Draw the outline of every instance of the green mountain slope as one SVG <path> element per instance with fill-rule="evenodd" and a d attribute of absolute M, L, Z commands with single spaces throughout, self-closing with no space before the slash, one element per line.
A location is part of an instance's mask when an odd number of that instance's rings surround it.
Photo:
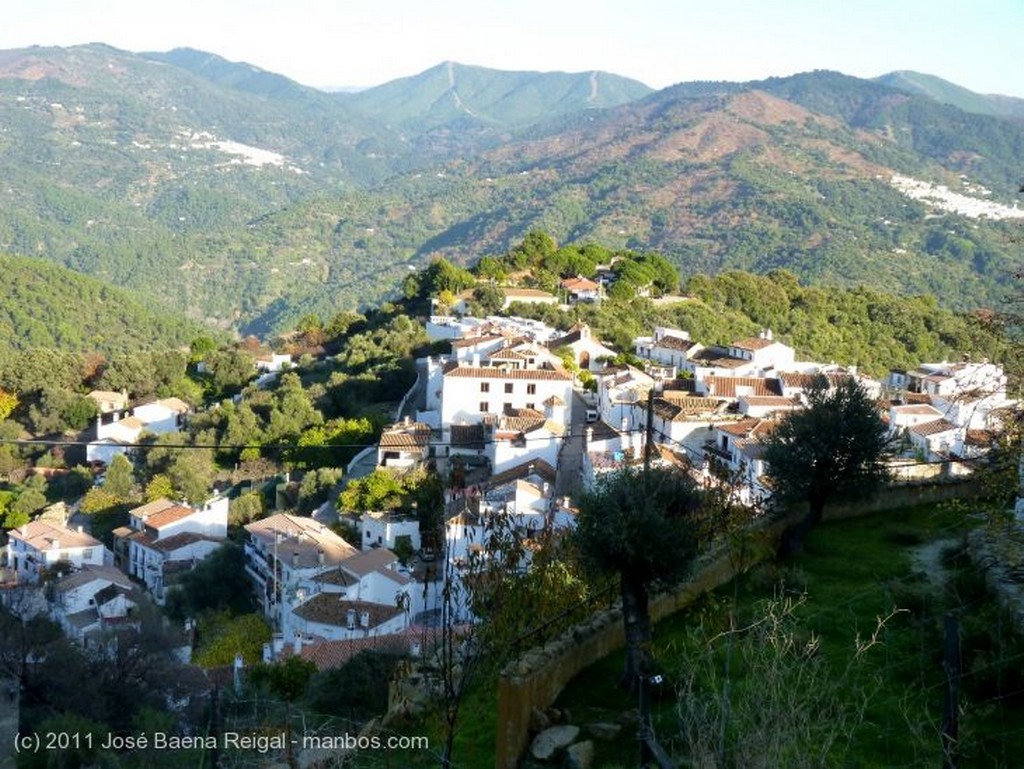
<path fill-rule="evenodd" d="M 446 62 L 415 76 L 397 80 L 351 95 L 350 100 L 362 113 L 391 125 L 418 132 L 461 126 L 512 128 L 525 126 L 556 116 L 585 110 L 616 106 L 648 95 L 652 89 L 636 81 L 602 72 L 578 73 L 504 72 L 450 62 Z"/>
<path fill-rule="evenodd" d="M 67 352 L 100 352 L 109 354 L 152 349 L 171 349 L 185 347 L 200 334 L 207 333 L 202 325 L 173 315 L 164 308 L 147 307 L 125 291 L 67 269 L 45 263 L 37 259 L 0 254 L 0 272 L 4 277 L 0 284 L 0 358 L 6 351 L 36 348 L 60 349 Z"/>
<path fill-rule="evenodd" d="M 940 103 L 950 105 L 966 112 L 1003 117 L 1024 117 L 1024 99 L 995 95 L 981 95 L 936 76 L 910 71 L 897 71 L 875 78 L 876 82 L 913 94 L 926 97 Z"/>
<path fill-rule="evenodd" d="M 325 94 L 256 68 L 190 49 L 139 56 L 100 45 L 0 52 L 0 162 L 6 168 L 0 208 L 0 250 L 43 258 L 135 291 L 147 300 L 217 327 L 260 333 L 288 325 L 308 310 L 324 314 L 376 302 L 398 290 L 408 272 L 440 254 L 464 263 L 508 248 L 533 227 L 548 230 L 561 242 L 592 240 L 620 248 L 661 251 L 686 272 L 735 267 L 759 272 L 785 266 L 805 279 L 937 295 L 944 306 L 961 308 L 996 303 L 1020 255 L 1013 244 L 1020 220 L 970 217 L 909 196 L 891 183 L 897 175 L 1005 206 L 1013 205 L 1024 160 L 1024 129 L 1019 121 L 972 113 L 875 82 L 824 71 L 754 83 L 685 83 L 653 94 L 641 84 L 601 73 L 503 73 L 451 63 L 359 94 Z"/>

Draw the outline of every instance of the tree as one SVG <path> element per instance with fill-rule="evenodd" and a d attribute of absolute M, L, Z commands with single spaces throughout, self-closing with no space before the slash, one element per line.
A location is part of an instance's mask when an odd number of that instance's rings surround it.
<path fill-rule="evenodd" d="M 783 420 L 768 439 L 764 455 L 768 482 L 781 502 L 808 502 L 809 510 L 802 520 L 782 534 L 781 552 L 786 555 L 800 554 L 806 534 L 822 520 L 824 505 L 840 499 L 870 494 L 890 477 L 885 460 L 888 444 L 886 429 L 880 418 L 877 407 L 868 394 L 852 377 L 832 388 L 824 376 L 817 378 L 806 392 L 807 408 L 793 413 Z"/>
<path fill-rule="evenodd" d="M 17 394 L 0 389 L 0 421 L 6 420 L 19 404 L 19 400 Z"/>
<path fill-rule="evenodd" d="M 109 493 L 121 501 L 129 501 L 133 494 L 135 489 L 134 469 L 131 462 L 122 454 L 117 454 L 112 459 L 106 473 L 104 487 Z"/>
<path fill-rule="evenodd" d="M 627 647 L 626 663 L 621 682 L 635 693 L 639 677 L 648 673 L 651 666 L 650 646 L 652 629 L 648 606 L 649 591 L 652 585 L 667 586 L 679 582 L 689 571 L 703 539 L 700 517 L 702 499 L 695 483 L 689 476 L 675 469 L 653 468 L 643 471 L 626 468 L 601 479 L 594 490 L 583 495 L 579 503 L 576 539 L 584 566 L 594 573 L 618 575 L 619 580 Z"/>
<path fill-rule="evenodd" d="M 265 507 L 263 496 L 255 492 L 247 492 L 232 500 L 229 509 L 229 524 L 233 526 L 241 526 L 261 517 Z"/>

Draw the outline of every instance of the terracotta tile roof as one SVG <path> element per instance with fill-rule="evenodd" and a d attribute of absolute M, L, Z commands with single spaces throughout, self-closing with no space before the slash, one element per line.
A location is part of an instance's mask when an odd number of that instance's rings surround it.
<path fill-rule="evenodd" d="M 40 551 L 55 549 L 65 549 L 102 547 L 102 543 L 89 534 L 61 526 L 42 520 L 36 520 L 8 532 L 9 537 L 23 541 L 28 546 Z"/>
<path fill-rule="evenodd" d="M 344 587 L 349 587 L 354 585 L 358 582 L 358 578 L 346 571 L 340 566 L 320 573 L 312 577 L 313 581 L 326 584 L 336 585 Z"/>
<path fill-rule="evenodd" d="M 491 334 L 473 337 L 468 337 L 452 340 L 450 345 L 454 348 L 472 347 L 478 345 L 498 341 L 505 338 L 504 336 Z"/>
<path fill-rule="evenodd" d="M 546 368 L 526 369 L 501 369 L 490 367 L 477 367 L 462 365 L 458 366 L 444 373 L 445 377 L 497 379 L 536 380 L 552 380 L 571 381 L 572 376 L 563 369 Z"/>
<path fill-rule="evenodd" d="M 594 281 L 580 276 L 572 278 L 563 279 L 560 285 L 568 291 L 593 291 L 599 289 L 599 284 Z"/>
<path fill-rule="evenodd" d="M 937 420 L 923 423 L 909 427 L 908 431 L 921 436 L 925 437 L 949 431 L 956 430 L 957 426 L 944 419 Z"/>
<path fill-rule="evenodd" d="M 900 415 L 934 416 L 941 419 L 942 413 L 932 405 L 924 404 L 906 404 L 904 405 L 895 405 L 890 408 L 895 414 Z"/>
<path fill-rule="evenodd" d="M 556 394 L 549 397 L 543 401 L 543 405 L 548 406 L 562 406 L 566 405 L 565 401 L 560 397 Z"/>
<path fill-rule="evenodd" d="M 770 396 L 741 396 L 740 400 L 745 402 L 751 406 L 774 408 L 800 408 L 802 405 L 798 399 L 785 397 L 778 395 Z"/>
<path fill-rule="evenodd" d="M 755 351 L 763 349 L 775 343 L 775 340 L 758 337 L 748 337 L 735 342 L 730 346 L 740 349 L 751 351 Z"/>
<path fill-rule="evenodd" d="M 660 397 L 655 397 L 653 406 L 656 414 L 663 420 L 681 422 L 691 420 L 697 417 L 710 417 L 724 408 L 722 401 L 711 398 L 687 397 L 685 393 L 679 393 L 682 397 L 664 397 L 665 393 Z"/>
<path fill-rule="evenodd" d="M 357 552 L 356 548 L 344 540 L 327 527 L 312 518 L 282 513 L 245 525 L 245 529 L 252 537 L 261 541 L 268 552 L 272 552 L 279 533 L 282 538 L 276 543 L 279 559 L 289 563 L 294 554 L 298 555 L 300 568 L 306 569 L 318 567 L 321 552 L 326 565 L 337 565 Z"/>
<path fill-rule="evenodd" d="M 96 401 L 109 401 L 126 404 L 128 403 L 128 398 L 126 394 L 119 392 L 97 390 L 93 390 L 87 394 L 87 397 Z"/>
<path fill-rule="evenodd" d="M 116 424 L 131 429 L 139 430 L 143 429 L 147 424 L 135 416 L 128 416 L 111 424 Z"/>
<path fill-rule="evenodd" d="M 178 504 L 165 498 L 160 498 L 134 508 L 129 511 L 129 515 L 137 517 L 144 518 L 150 515 L 175 506 Z"/>
<path fill-rule="evenodd" d="M 166 553 L 172 552 L 175 550 L 200 541 L 206 541 L 220 543 L 224 541 L 223 539 L 209 536 L 192 532 L 183 532 L 158 540 L 151 545 L 155 550 Z"/>
<path fill-rule="evenodd" d="M 486 488 L 494 488 L 515 480 L 526 478 L 532 474 L 538 475 L 545 481 L 552 484 L 556 481 L 556 469 L 542 459 L 533 459 L 491 476 L 485 484 Z"/>
<path fill-rule="evenodd" d="M 484 429 L 482 424 L 462 425 L 455 424 L 450 426 L 450 442 L 452 447 L 466 448 L 480 450 L 484 449 Z"/>
<path fill-rule="evenodd" d="M 180 505 L 175 505 L 151 514 L 143 518 L 145 525 L 158 530 L 167 526 L 185 519 L 197 512 L 196 510 Z"/>
<path fill-rule="evenodd" d="M 762 419 L 754 418 L 745 418 L 737 421 L 721 423 L 715 425 L 716 429 L 731 435 L 746 438 L 750 438 L 767 435 L 776 428 L 777 423 Z"/>
<path fill-rule="evenodd" d="M 830 387 L 835 387 L 849 380 L 854 378 L 851 374 L 842 372 L 818 373 L 804 373 L 784 372 L 779 374 L 779 378 L 786 388 L 797 389 L 807 389 L 811 387 L 818 378 L 823 376 L 828 380 Z"/>
<path fill-rule="evenodd" d="M 431 653 L 442 640 L 442 630 L 438 628 L 409 628 L 401 633 L 385 634 L 345 640 L 325 640 L 302 646 L 300 653 L 302 658 L 313 662 L 320 671 L 342 666 L 361 652 L 368 650 L 399 655 L 409 655 L 414 642 L 419 644 L 423 655 Z M 285 647 L 284 656 L 291 656 L 293 652 L 291 645 Z"/>
<path fill-rule="evenodd" d="M 721 351 L 706 348 L 697 352 L 692 358 L 699 365 L 705 367 L 712 367 L 730 369 L 751 365 L 751 361 L 739 358 L 731 357 L 727 355 L 723 355 Z"/>
<path fill-rule="evenodd" d="M 168 397 L 155 402 L 169 410 L 170 410 L 180 414 L 186 413 L 190 410 L 190 406 L 182 400 L 176 397 Z"/>
<path fill-rule="evenodd" d="M 503 348 L 489 355 L 488 359 L 492 361 L 497 360 L 502 360 L 525 361 L 530 357 L 528 354 L 508 348 Z"/>
<path fill-rule="evenodd" d="M 379 444 L 381 448 L 421 449 L 428 445 L 431 437 L 431 429 L 429 425 L 422 423 L 413 423 L 409 425 L 397 425 L 382 433 Z"/>
<path fill-rule="evenodd" d="M 366 576 L 372 572 L 387 568 L 398 561 L 398 557 L 391 551 L 385 548 L 374 548 L 356 553 L 341 563 L 341 567 L 358 577 Z"/>
<path fill-rule="evenodd" d="M 734 399 L 738 397 L 737 390 L 741 388 L 750 388 L 751 394 L 762 397 L 783 395 L 777 381 L 779 380 L 760 377 L 718 377 L 710 376 L 705 379 L 705 385 L 709 397 L 727 398 Z"/>
<path fill-rule="evenodd" d="M 369 625 L 367 629 L 373 629 L 402 614 L 402 610 L 396 606 L 360 601 L 341 600 L 337 595 L 321 592 L 293 610 L 294 614 L 309 622 L 345 627 L 348 625 L 348 614 L 350 610 L 355 612 L 355 628 L 364 629 L 360 622 L 361 615 L 364 611 L 369 614 Z"/>
<path fill-rule="evenodd" d="M 906 392 L 902 394 L 903 400 L 907 403 L 928 404 L 932 404 L 932 395 L 925 393 L 920 393 Z"/>
<path fill-rule="evenodd" d="M 674 336 L 665 336 L 654 342 L 652 347 L 687 352 L 699 344 L 691 340 L 687 340 Z"/>
<path fill-rule="evenodd" d="M 101 566 L 86 564 L 79 569 L 67 575 L 54 584 L 54 589 L 59 592 L 64 592 L 76 589 L 93 581 L 98 580 L 106 581 L 130 589 L 134 583 L 120 570 L 112 566 Z"/>

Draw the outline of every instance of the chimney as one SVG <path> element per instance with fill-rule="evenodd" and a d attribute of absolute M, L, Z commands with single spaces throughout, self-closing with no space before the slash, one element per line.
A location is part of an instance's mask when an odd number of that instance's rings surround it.
<path fill-rule="evenodd" d="M 346 621 L 347 629 L 352 630 L 355 628 L 356 618 L 356 613 L 354 609 L 348 609 L 346 615 Z"/>
<path fill-rule="evenodd" d="M 293 641 L 293 654 L 297 657 L 301 656 L 302 646 L 302 638 L 300 634 L 296 632 Z"/>
<path fill-rule="evenodd" d="M 363 628 L 369 628 L 370 624 L 370 612 L 365 610 L 360 613 L 360 626 Z"/>
<path fill-rule="evenodd" d="M 322 549 L 318 549 L 317 553 L 318 565 L 322 567 L 325 562 L 325 554 Z"/>
<path fill-rule="evenodd" d="M 292 568 L 299 568 L 299 552 L 293 550 L 292 557 Z"/>

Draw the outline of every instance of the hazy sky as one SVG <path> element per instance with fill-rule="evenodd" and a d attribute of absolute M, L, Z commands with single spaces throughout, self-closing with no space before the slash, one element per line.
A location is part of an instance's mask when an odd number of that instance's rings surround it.
<path fill-rule="evenodd" d="M 189 0 L 0 0 L 6 8 L 0 27 L 0 48 L 102 42 L 131 51 L 164 51 L 187 45 L 282 74 L 312 87 L 367 86 L 418 73 L 445 60 L 509 70 L 572 71 L 603 70 L 631 77 L 658 89 L 682 81 L 708 79 L 747 80 L 828 68 L 859 77 L 872 77 L 902 68 L 936 75 L 975 91 L 1024 97 L 1024 64 L 1019 53 L 1024 21 L 1024 0 L 563 0 Z"/>

